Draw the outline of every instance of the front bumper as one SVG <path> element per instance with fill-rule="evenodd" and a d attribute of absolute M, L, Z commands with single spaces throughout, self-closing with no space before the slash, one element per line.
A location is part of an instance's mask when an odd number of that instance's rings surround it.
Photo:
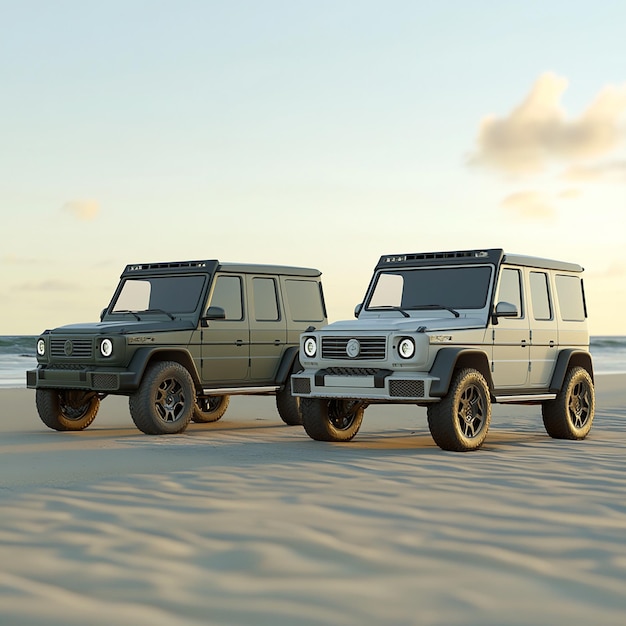
<path fill-rule="evenodd" d="M 373 402 L 402 402 L 407 403 L 440 401 L 441 397 L 430 396 L 431 384 L 439 379 L 424 372 L 400 372 L 383 369 L 357 368 L 330 368 L 315 370 L 307 370 L 291 375 L 292 394 L 299 397 L 322 398 L 344 398 L 369 400 Z"/>
<path fill-rule="evenodd" d="M 109 368 L 91 368 L 87 367 L 67 369 L 56 368 L 49 366 L 39 366 L 38 368 L 26 371 L 26 388 L 43 389 L 49 388 L 68 389 L 77 389 L 90 390 L 105 393 L 124 393 L 136 390 L 139 383 L 139 373 L 123 369 Z"/>

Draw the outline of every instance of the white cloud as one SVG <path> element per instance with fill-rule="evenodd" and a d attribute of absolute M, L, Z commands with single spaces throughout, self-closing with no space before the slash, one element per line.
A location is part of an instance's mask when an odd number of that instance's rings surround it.
<path fill-rule="evenodd" d="M 62 206 L 61 210 L 69 213 L 76 218 L 83 221 L 90 221 L 96 219 L 100 210 L 100 206 L 97 201 L 89 199 L 83 199 L 79 200 L 72 200 L 67 202 Z"/>
<path fill-rule="evenodd" d="M 555 217 L 556 213 L 549 201 L 546 195 L 536 191 L 530 191 L 517 192 L 509 195 L 501 201 L 501 206 L 508 211 L 523 219 L 532 219 L 549 220 Z"/>
<path fill-rule="evenodd" d="M 626 161 L 619 161 L 614 161 L 584 165 L 575 165 L 569 168 L 564 172 L 562 177 L 566 180 L 588 182 L 595 181 L 618 182 L 626 183 Z"/>
<path fill-rule="evenodd" d="M 561 98 L 568 85 L 568 80 L 551 73 L 545 73 L 539 77 L 524 100 L 508 114 L 500 117 L 492 115 L 484 118 L 480 125 L 477 141 L 477 149 L 469 158 L 469 164 L 488 166 L 510 174 L 530 174 L 544 172 L 552 163 L 571 165 L 605 156 L 613 152 L 625 140 L 622 119 L 626 113 L 626 85 L 604 87 L 581 115 L 575 118 L 569 118 L 561 105 Z"/>

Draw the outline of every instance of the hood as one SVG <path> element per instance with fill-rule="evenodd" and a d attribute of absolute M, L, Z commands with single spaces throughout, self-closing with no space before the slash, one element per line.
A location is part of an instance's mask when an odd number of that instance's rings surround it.
<path fill-rule="evenodd" d="M 123 321 L 109 321 L 66 325 L 47 331 L 52 334 L 79 334 L 92 335 L 115 334 L 130 334 L 135 333 L 158 332 L 186 330 L 191 330 L 195 328 L 195 324 L 189 320 L 174 320 L 136 321 L 126 319 Z"/>
<path fill-rule="evenodd" d="M 425 332 L 435 331 L 437 332 L 481 328 L 486 328 L 486 321 L 477 317 L 461 317 L 457 318 L 451 317 L 409 318 L 401 317 L 397 318 L 386 317 L 378 318 L 371 317 L 335 322 L 324 327 L 321 332 L 331 331 L 356 333 L 369 332 L 414 332 L 423 327 Z"/>

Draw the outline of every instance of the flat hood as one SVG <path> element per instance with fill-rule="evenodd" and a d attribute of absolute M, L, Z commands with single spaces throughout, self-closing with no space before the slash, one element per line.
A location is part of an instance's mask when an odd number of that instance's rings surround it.
<path fill-rule="evenodd" d="M 177 331 L 182 330 L 192 330 L 196 326 L 189 320 L 167 320 L 141 321 L 126 320 L 122 321 L 109 321 L 89 323 L 81 323 L 62 326 L 45 332 L 55 335 L 60 334 L 64 335 L 71 334 L 99 335 L 110 334 L 125 334 L 155 332 Z"/>
<path fill-rule="evenodd" d="M 324 327 L 321 332 L 331 331 L 356 333 L 371 332 L 416 332 L 419 328 L 423 328 L 425 332 L 436 332 L 482 328 L 486 328 L 486 323 L 483 319 L 476 317 L 461 317 L 457 318 L 451 317 L 407 318 L 396 318 L 386 317 L 378 318 L 370 317 L 353 320 L 335 322 Z"/>

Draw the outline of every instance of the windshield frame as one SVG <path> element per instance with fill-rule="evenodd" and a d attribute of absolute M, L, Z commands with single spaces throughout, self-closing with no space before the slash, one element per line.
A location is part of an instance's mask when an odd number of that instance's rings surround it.
<path fill-rule="evenodd" d="M 399 308 L 405 311 L 412 317 L 424 317 L 425 312 L 431 317 L 452 316 L 450 309 L 457 310 L 464 318 L 468 315 L 482 317 L 488 314 L 491 308 L 491 297 L 496 269 L 492 263 L 481 263 L 479 264 L 459 264 L 442 266 L 436 265 L 428 266 L 390 267 L 380 268 L 376 270 L 369 285 L 361 312 L 371 316 L 391 315 L 398 316 L 397 312 Z M 485 268 L 489 271 L 488 276 L 482 278 L 481 291 L 485 296 L 479 307 L 477 302 L 460 302 L 448 298 L 448 301 L 417 302 L 413 305 L 407 303 L 404 291 L 406 284 L 406 276 L 415 272 L 428 272 L 437 271 L 458 273 L 459 272 L 480 270 L 484 272 Z M 372 306 L 372 300 L 376 294 L 380 279 L 384 275 L 397 275 L 402 277 L 403 281 L 401 299 L 399 303 L 390 301 Z M 433 306 L 438 304 L 441 308 Z"/>

